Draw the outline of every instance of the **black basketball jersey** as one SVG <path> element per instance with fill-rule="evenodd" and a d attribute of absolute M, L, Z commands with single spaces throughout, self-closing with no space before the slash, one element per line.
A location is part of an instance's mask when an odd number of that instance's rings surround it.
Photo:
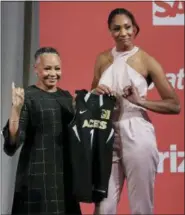
<path fill-rule="evenodd" d="M 76 101 L 76 112 L 73 120 L 69 126 L 70 148 L 71 158 L 73 173 L 73 188 L 74 194 L 78 201 L 85 202 L 97 202 L 108 196 L 107 195 L 109 178 L 110 177 L 112 162 L 112 153 L 114 137 L 114 130 L 112 124 L 112 115 L 114 108 L 116 100 L 114 96 L 102 95 L 97 95 L 86 91 L 86 90 L 82 90 L 77 92 Z"/>

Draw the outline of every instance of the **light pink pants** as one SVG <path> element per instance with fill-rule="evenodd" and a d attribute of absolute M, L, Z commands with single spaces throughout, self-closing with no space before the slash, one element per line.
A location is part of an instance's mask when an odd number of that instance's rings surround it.
<path fill-rule="evenodd" d="M 113 215 L 117 213 L 117 205 L 119 201 L 125 178 L 127 181 L 129 201 L 130 203 L 131 214 L 153 214 L 154 188 L 155 175 L 156 175 L 159 158 L 158 152 L 156 144 L 155 132 L 153 126 L 150 122 L 146 113 L 141 111 L 138 112 L 133 112 L 124 114 L 123 118 L 119 122 L 115 123 L 115 128 L 116 132 L 115 139 L 115 147 L 113 159 L 112 170 L 109 183 L 108 197 L 104 199 L 100 204 L 96 204 L 94 214 L 109 214 Z"/>

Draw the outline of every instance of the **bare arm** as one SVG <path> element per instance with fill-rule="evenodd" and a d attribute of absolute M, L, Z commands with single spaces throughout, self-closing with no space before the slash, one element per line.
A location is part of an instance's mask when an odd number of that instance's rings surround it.
<path fill-rule="evenodd" d="M 15 141 L 16 137 L 19 126 L 20 121 L 20 117 L 23 105 L 24 105 L 24 89 L 19 88 L 15 88 L 15 85 L 13 81 L 12 86 L 12 104 L 11 113 L 9 119 L 9 130 L 10 138 L 13 144 Z M 25 108 L 24 106 L 23 110 Z"/>
<path fill-rule="evenodd" d="M 102 85 L 98 85 L 100 79 L 102 74 L 101 75 L 102 66 L 106 64 L 107 64 L 107 58 L 102 54 L 100 54 L 97 58 L 95 63 L 94 70 L 94 75 L 93 80 L 91 86 L 91 90 L 93 90 L 98 94 L 111 94 L 111 90 L 108 86 Z"/>
<path fill-rule="evenodd" d="M 8 156 L 9 155 L 12 156 L 19 147 L 21 145 L 24 143 L 26 138 L 29 121 L 29 112 L 26 104 L 24 104 L 19 115 L 14 109 L 16 108 L 14 107 L 12 107 L 13 112 L 11 115 L 9 120 L 7 124 L 4 128 L 3 130 L 4 142 L 4 150 Z"/>
<path fill-rule="evenodd" d="M 72 104 L 74 111 L 76 107 L 76 95 L 77 97 L 76 93 L 75 93 L 72 99 Z"/>
<path fill-rule="evenodd" d="M 12 105 L 11 112 L 8 123 L 6 125 L 3 129 L 4 143 L 4 151 L 10 156 L 14 154 L 17 149 L 25 140 L 28 126 L 29 122 L 28 100 L 27 98 L 24 102 L 24 90 L 20 88 L 15 88 L 13 84 L 12 87 Z"/>
<path fill-rule="evenodd" d="M 139 105 L 151 111 L 163 114 L 179 114 L 180 112 L 180 104 L 179 99 L 173 88 L 168 81 L 162 68 L 160 64 L 153 58 L 149 56 L 148 55 L 146 59 L 148 71 L 156 87 L 158 92 L 161 97 L 161 100 L 157 101 L 141 100 L 139 103 Z"/>
<path fill-rule="evenodd" d="M 96 59 L 95 65 L 94 68 L 94 73 L 93 82 L 92 80 L 91 88 L 92 90 L 96 88 L 98 84 L 99 80 L 101 76 L 101 66 L 103 58 L 100 54 Z"/>

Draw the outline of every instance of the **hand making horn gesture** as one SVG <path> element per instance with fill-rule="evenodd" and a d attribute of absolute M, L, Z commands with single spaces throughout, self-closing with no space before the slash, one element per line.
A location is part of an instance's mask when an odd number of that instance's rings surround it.
<path fill-rule="evenodd" d="M 24 89 L 22 88 L 16 88 L 14 82 L 12 84 L 12 103 L 13 107 L 20 111 L 24 103 Z"/>

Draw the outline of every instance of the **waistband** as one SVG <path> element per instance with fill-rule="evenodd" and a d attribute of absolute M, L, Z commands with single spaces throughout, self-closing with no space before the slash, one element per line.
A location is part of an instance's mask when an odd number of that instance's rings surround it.
<path fill-rule="evenodd" d="M 137 117 L 142 118 L 149 122 L 151 122 L 151 121 L 148 115 L 147 111 L 146 111 L 142 109 L 138 109 L 138 110 L 125 111 L 122 113 L 120 113 L 119 120 L 115 120 L 114 122 L 119 122 L 126 119 L 136 118 Z"/>

